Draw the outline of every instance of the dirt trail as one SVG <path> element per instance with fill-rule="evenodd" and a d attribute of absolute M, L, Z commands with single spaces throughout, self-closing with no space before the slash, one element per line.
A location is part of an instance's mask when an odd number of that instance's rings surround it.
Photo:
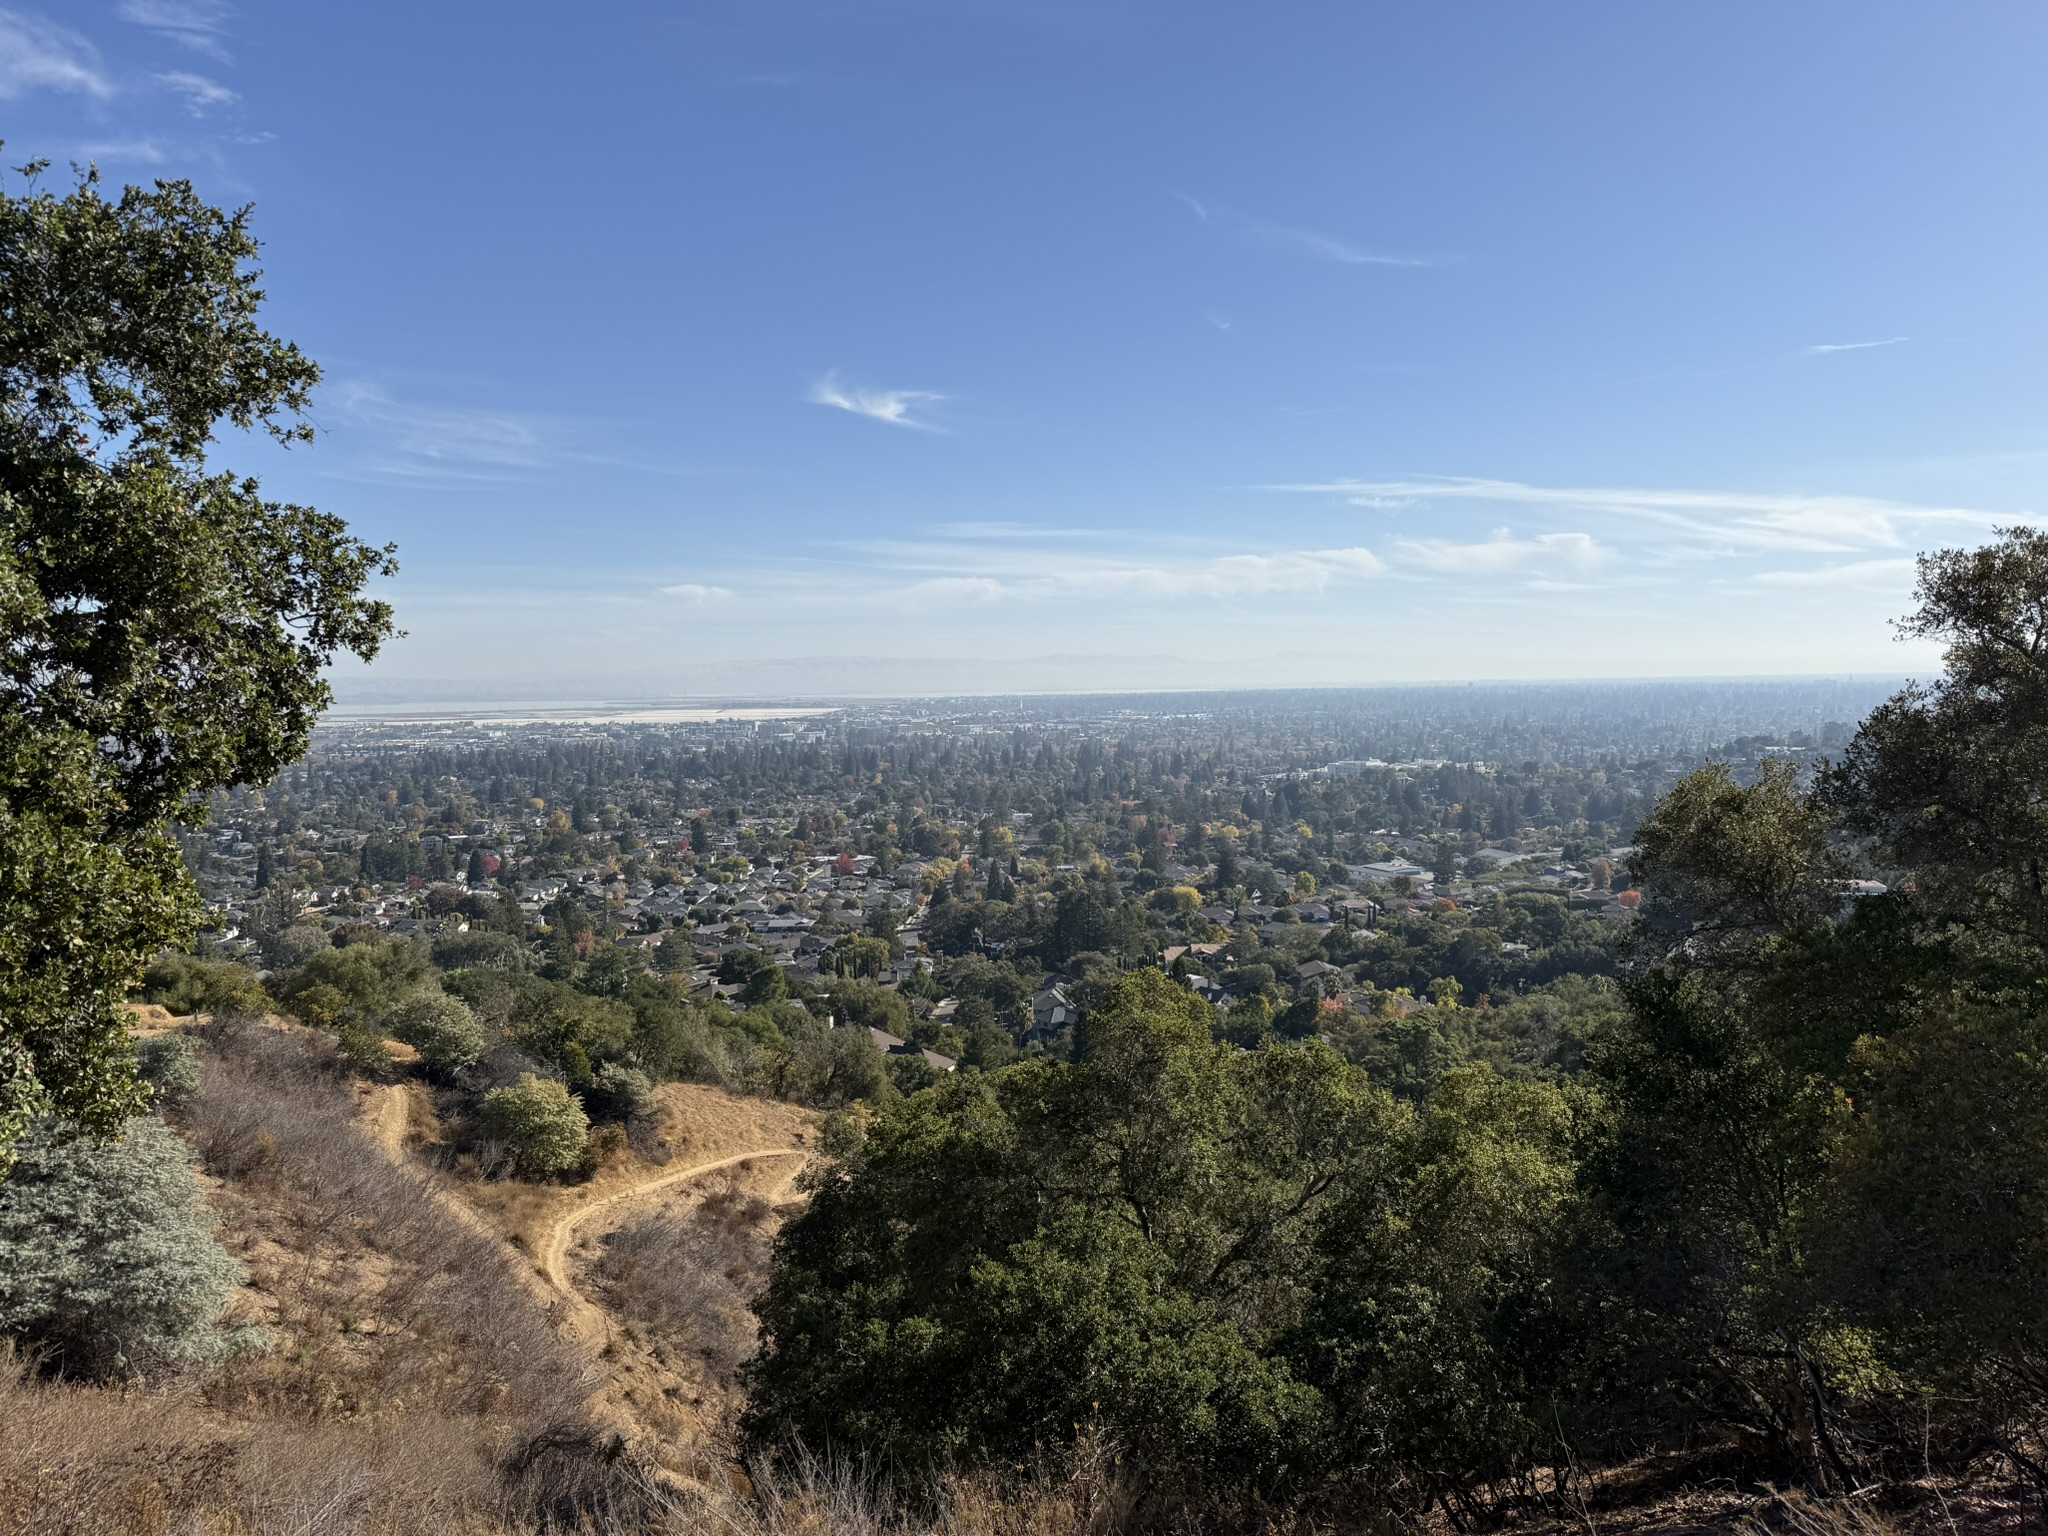
<path fill-rule="evenodd" d="M 366 1131 L 394 1163 L 405 1162 L 405 1143 L 410 1124 L 410 1108 L 405 1090 L 401 1085 L 389 1085 L 373 1089 L 364 1099 L 364 1120 Z"/>
<path fill-rule="evenodd" d="M 582 1341 L 594 1348 L 601 1348 L 609 1334 L 609 1314 L 585 1297 L 574 1285 L 568 1269 L 568 1256 L 577 1229 L 594 1217 L 627 1202 L 714 1171 L 767 1158 L 806 1158 L 809 1152 L 803 1148 L 766 1148 L 727 1155 L 681 1168 L 664 1169 L 660 1174 L 614 1191 L 563 1213 L 547 1230 L 535 1253 L 539 1272 L 557 1292 L 567 1308 L 565 1323 Z M 801 1169 L 801 1163 L 777 1189 L 785 1189 Z"/>
<path fill-rule="evenodd" d="M 812 1151 L 803 1145 L 751 1146 L 677 1166 L 673 1164 L 648 1171 L 646 1176 L 561 1208 L 522 1238 L 515 1231 L 509 1234 L 452 1191 L 436 1188 L 436 1197 L 468 1225 L 508 1244 L 508 1255 L 525 1246 L 519 1267 L 552 1293 L 549 1299 L 564 1308 L 566 1326 L 592 1348 L 602 1347 L 610 1331 L 606 1313 L 578 1290 L 570 1273 L 569 1254 L 579 1230 L 597 1218 L 624 1205 L 713 1172 L 766 1159 L 788 1159 L 790 1171 L 768 1191 L 774 1203 L 786 1198 Z M 394 1162 L 405 1162 L 412 1109 L 406 1086 L 393 1084 L 372 1087 L 362 1094 L 360 1114 L 364 1130 Z M 775 1133 L 772 1124 L 753 1125 L 750 1133 L 743 1123 L 718 1126 L 713 1141 Z"/>
<path fill-rule="evenodd" d="M 794 1106 L 737 1098 L 701 1085 L 669 1084 L 661 1089 L 659 1145 L 672 1159 L 662 1166 L 632 1158 L 610 1172 L 619 1182 L 578 1189 L 522 1187 L 514 1181 L 453 1186 L 436 1179 L 431 1195 L 467 1225 L 490 1236 L 565 1337 L 590 1351 L 593 1372 L 586 1410 L 594 1424 L 649 1448 L 665 1480 L 697 1490 L 717 1482 L 718 1456 L 705 1457 L 706 1425 L 699 1389 L 617 1327 L 610 1313 L 577 1288 L 571 1255 L 579 1239 L 600 1223 L 624 1221 L 631 1203 L 660 1197 L 706 1175 L 778 1159 L 748 1183 L 778 1205 L 791 1197 L 795 1182 L 813 1155 L 814 1115 Z M 395 1162 L 408 1162 L 416 1109 L 406 1085 L 379 1085 L 361 1093 L 363 1131 Z"/>
<path fill-rule="evenodd" d="M 406 1143 L 411 1124 L 411 1105 L 405 1085 L 375 1085 L 360 1098 L 359 1111 L 362 1129 L 393 1163 L 405 1166 L 409 1161 Z M 454 1219 L 499 1247 L 508 1268 L 545 1309 L 555 1304 L 554 1287 L 545 1284 L 526 1257 L 504 1241 L 503 1235 L 436 1179 L 427 1185 L 428 1197 Z"/>

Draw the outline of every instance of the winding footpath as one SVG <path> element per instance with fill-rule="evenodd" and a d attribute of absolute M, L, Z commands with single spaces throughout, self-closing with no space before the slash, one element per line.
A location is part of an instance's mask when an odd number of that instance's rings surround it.
<path fill-rule="evenodd" d="M 592 1218 L 619 1205 L 718 1170 L 767 1158 L 806 1158 L 809 1152 L 801 1148 L 767 1148 L 733 1154 L 678 1169 L 666 1169 L 660 1174 L 566 1211 L 548 1228 L 535 1256 L 537 1269 L 565 1306 L 564 1325 L 591 1348 L 601 1348 L 609 1334 L 610 1316 L 574 1286 L 567 1261 L 577 1230 Z M 801 1165 L 783 1183 L 784 1188 L 801 1170 Z"/>
<path fill-rule="evenodd" d="M 464 1224 L 504 1246 L 507 1258 L 529 1281 L 540 1280 L 558 1308 L 562 1328 L 594 1351 L 602 1348 L 612 1331 L 609 1315 L 574 1285 L 568 1258 L 578 1230 L 599 1215 L 627 1203 L 709 1173 L 762 1159 L 785 1158 L 798 1160 L 787 1176 L 773 1188 L 777 1199 L 787 1192 L 810 1154 L 807 1148 L 769 1148 L 732 1153 L 679 1168 L 668 1168 L 655 1175 L 567 1209 L 546 1228 L 530 1260 L 521 1254 L 462 1200 L 438 1187 L 434 1197 Z M 364 1108 L 364 1129 L 393 1162 L 404 1162 L 408 1109 L 403 1088 L 391 1086 L 374 1091 Z"/>

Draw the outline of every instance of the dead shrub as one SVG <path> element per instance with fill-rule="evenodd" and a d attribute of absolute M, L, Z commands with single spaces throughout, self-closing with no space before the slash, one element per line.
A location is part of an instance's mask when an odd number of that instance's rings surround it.
<path fill-rule="evenodd" d="M 1738 1536 L 1896 1536 L 1897 1526 L 1866 1497 L 1815 1498 L 1796 1488 L 1777 1493 L 1763 1511 L 1741 1518 L 1734 1526 Z"/>
<path fill-rule="evenodd" d="M 18 1359 L 0 1359 L 0 1536 L 177 1536 L 206 1530 L 246 1536 L 363 1536 L 521 1529 L 500 1524 L 513 1511 L 497 1473 L 495 1436 L 479 1435 L 476 1423 L 430 1412 L 306 1425 L 261 1418 L 242 1423 L 209 1411 L 188 1386 L 151 1390 L 104 1388 L 35 1380 Z"/>
<path fill-rule="evenodd" d="M 769 1204 L 727 1180 L 681 1217 L 660 1212 L 633 1220 L 608 1239 L 591 1272 L 611 1308 L 693 1360 L 711 1382 L 729 1388 L 756 1345 L 757 1327 L 750 1302 L 766 1282 L 772 1241 Z"/>
<path fill-rule="evenodd" d="M 723 1533 L 727 1536 L 1114 1536 L 1125 1530 L 1147 1529 L 1110 1446 L 1090 1438 L 1060 1458 L 1002 1476 L 978 1473 L 953 1475 L 918 1501 L 904 1501 L 872 1464 L 795 1446 L 769 1464 L 750 1467 L 746 1496 L 730 1497 L 704 1491 L 670 1492 L 660 1503 L 657 1529 L 665 1536 Z M 1204 1528 L 1201 1520 L 1167 1523 L 1193 1532 Z M 1285 1529 L 1282 1520 L 1264 1522 L 1268 1530 Z"/>
<path fill-rule="evenodd" d="M 525 1527 L 546 1530 L 652 1533 L 665 1502 L 655 1484 L 626 1452 L 624 1441 L 584 1428 L 561 1427 L 526 1438 L 516 1446 L 500 1468 L 506 1513 Z"/>
<path fill-rule="evenodd" d="M 0 1520 L 4 1536 L 125 1536 L 137 1532 L 168 1533 L 217 1495 L 237 1454 L 233 1439 L 195 1420 L 189 1411 L 189 1394 L 119 1391 L 59 1382 L 38 1382 L 25 1361 L 9 1351 L 0 1356 Z"/>
<path fill-rule="evenodd" d="M 606 1124 L 595 1127 L 589 1134 L 582 1154 L 574 1170 L 575 1176 L 581 1179 L 588 1180 L 626 1154 L 629 1147 L 629 1137 L 625 1127 L 617 1124 Z"/>

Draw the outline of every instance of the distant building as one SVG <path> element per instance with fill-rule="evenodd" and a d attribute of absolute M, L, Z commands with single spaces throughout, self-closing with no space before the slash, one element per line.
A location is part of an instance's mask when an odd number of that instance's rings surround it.
<path fill-rule="evenodd" d="M 1431 871 L 1419 865 L 1405 860 L 1394 859 L 1372 863 L 1346 866 L 1352 880 L 1364 882 L 1371 881 L 1385 882 L 1405 876 L 1413 880 L 1431 880 Z"/>
<path fill-rule="evenodd" d="M 879 1051 L 889 1055 L 903 1055 L 921 1057 L 927 1065 L 940 1072 L 953 1072 L 957 1066 L 955 1059 L 915 1045 L 878 1028 L 870 1027 L 868 1033 Z"/>
<path fill-rule="evenodd" d="M 1072 1005 L 1062 985 L 1049 985 L 1032 998 L 1033 1021 L 1032 1036 L 1039 1039 L 1046 1039 L 1079 1022 L 1078 1010 Z"/>

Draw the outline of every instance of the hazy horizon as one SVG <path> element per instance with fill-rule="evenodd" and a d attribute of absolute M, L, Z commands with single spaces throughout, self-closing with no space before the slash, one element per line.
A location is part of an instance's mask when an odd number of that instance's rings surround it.
<path fill-rule="evenodd" d="M 1476 679 L 1345 685 L 935 689 L 857 692 L 747 690 L 571 689 L 547 694 L 451 681 L 372 684 L 337 691 L 337 703 L 326 717 L 332 724 L 419 721 L 434 717 L 510 723 L 614 722 L 621 724 L 682 724 L 741 719 L 786 720 L 898 705 L 949 711 L 987 706 L 1041 707 L 1069 702 L 1111 711 L 1156 712 L 1166 703 L 1237 709 L 1318 701 L 1341 710 L 1376 703 L 1395 705 L 1455 701 L 1463 707 L 1499 705 L 1541 709 L 1545 704 L 1685 697 L 1726 701 L 1731 696 L 1770 711 L 1787 707 L 1810 710 L 1825 699 L 1835 701 L 1844 715 L 1859 716 L 1908 681 L 1900 674 L 1819 674 L 1808 676 L 1711 676 L 1670 678 Z"/>

